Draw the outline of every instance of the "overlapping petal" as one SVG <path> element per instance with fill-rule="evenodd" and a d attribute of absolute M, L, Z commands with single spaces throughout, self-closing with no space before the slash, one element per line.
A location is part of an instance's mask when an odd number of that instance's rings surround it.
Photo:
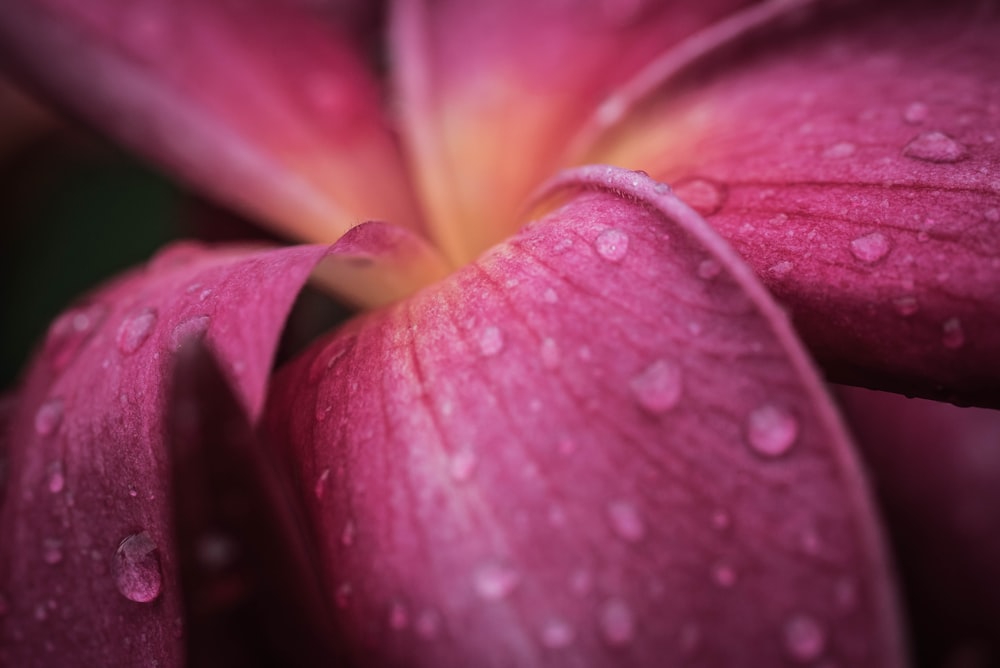
<path fill-rule="evenodd" d="M 95 293 L 55 322 L 43 347 L 27 374 L 5 430 L 7 481 L 0 512 L 0 581 L 6 614 L 0 616 L 0 649 L 4 665 L 146 666 L 154 659 L 167 666 L 180 664 L 183 629 L 171 511 L 171 469 L 165 449 L 168 389 L 175 350 L 188 338 L 201 337 L 217 358 L 243 412 L 251 418 L 259 412 L 276 344 L 286 312 L 316 263 L 329 251 L 323 245 L 275 250 L 221 249 L 212 251 L 181 245 Z"/>
<path fill-rule="evenodd" d="M 1000 401 L 1000 184 L 1000 86 L 999 12 L 982 3 L 900 5 L 886 9 L 867 3 L 785 31 L 772 30 L 666 82 L 660 93 L 640 107 L 594 152 L 599 159 L 646 170 L 667 181 L 736 247 L 790 311 L 799 332 L 832 375 L 843 380 L 992 404 Z"/>
<path fill-rule="evenodd" d="M 574 136 L 596 116 L 598 124 L 615 120 L 616 108 L 601 106 L 614 87 L 681 40 L 750 2 L 746 0 L 707 0 L 699 3 L 638 0 L 586 0 L 578 2 L 403 0 L 393 6 L 391 45 L 401 124 L 412 168 L 435 240 L 453 260 L 465 263 L 513 231 L 519 206 L 536 186 L 560 168 Z"/>
<path fill-rule="evenodd" d="M 9 61 L 43 91 L 128 146 L 162 163 L 197 187 L 286 234 L 303 240 L 332 242 L 350 226 L 376 217 L 416 229 L 420 224 L 398 150 L 383 118 L 380 88 L 359 48 L 333 19 L 353 10 L 349 2 L 327 10 L 310 3 L 255 0 L 248 2 L 202 2 L 198 0 L 103 0 L 80 3 L 70 0 L 11 0 L 0 7 L 0 47 Z"/>
<path fill-rule="evenodd" d="M 784 316 L 749 270 L 697 215 L 648 178 L 613 168 L 592 168 L 567 175 L 554 187 L 570 202 L 440 284 L 408 300 L 352 321 L 277 373 L 264 424 L 294 465 L 321 542 L 329 595 L 337 603 L 336 631 L 352 656 L 366 665 L 674 665 L 691 658 L 703 665 L 769 665 L 825 659 L 851 666 L 898 666 L 902 660 L 891 585 L 865 487 L 838 417 Z"/>

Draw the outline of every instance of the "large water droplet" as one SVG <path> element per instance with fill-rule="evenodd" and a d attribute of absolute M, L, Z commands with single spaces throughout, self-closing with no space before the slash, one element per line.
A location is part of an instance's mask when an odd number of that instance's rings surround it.
<path fill-rule="evenodd" d="M 626 541 L 634 542 L 643 538 L 645 534 L 645 525 L 637 509 L 630 503 L 626 501 L 615 501 L 607 505 L 607 514 L 612 528 L 617 535 Z"/>
<path fill-rule="evenodd" d="M 479 345 L 481 353 L 485 356 L 492 356 L 496 355 L 502 351 L 504 344 L 503 334 L 499 328 L 495 326 L 490 326 L 485 328 L 480 332 L 479 339 Z"/>
<path fill-rule="evenodd" d="M 945 321 L 942 326 L 942 343 L 946 348 L 954 350 L 961 348 L 965 343 L 965 335 L 961 321 L 957 318 L 953 317 Z"/>
<path fill-rule="evenodd" d="M 157 319 L 157 310 L 147 308 L 139 311 L 129 316 L 122 322 L 117 334 L 117 344 L 120 351 L 126 355 L 134 353 L 146 342 L 153 330 Z"/>
<path fill-rule="evenodd" d="M 602 607 L 599 618 L 599 623 L 602 635 L 607 643 L 616 646 L 624 645 L 631 641 L 634 635 L 634 622 L 631 610 L 623 600 L 615 598 L 607 601 Z"/>
<path fill-rule="evenodd" d="M 961 160 L 968 154 L 965 146 L 951 137 L 940 131 L 929 131 L 921 134 L 911 140 L 902 150 L 902 154 L 907 157 L 923 161 L 937 163 L 953 163 Z"/>
<path fill-rule="evenodd" d="M 116 551 L 112 561 L 112 572 L 118 591 L 129 600 L 137 602 L 149 602 L 158 598 L 162 590 L 162 578 L 158 548 L 146 531 L 130 535 L 122 540 Z"/>
<path fill-rule="evenodd" d="M 64 401 L 60 398 L 52 398 L 43 403 L 36 412 L 34 422 L 34 426 L 37 434 L 41 436 L 47 436 L 52 434 L 58 427 L 63 417 L 64 411 Z"/>
<path fill-rule="evenodd" d="M 641 373 L 630 381 L 630 388 L 635 398 L 642 408 L 654 414 L 661 414 L 675 407 L 679 402 L 682 391 L 682 378 L 680 368 L 674 363 L 668 360 L 660 359 L 649 366 Z"/>
<path fill-rule="evenodd" d="M 474 574 L 473 583 L 475 591 L 484 600 L 498 600 L 507 597 L 519 584 L 520 578 L 516 571 L 511 568 L 501 564 L 491 562 L 480 567 Z"/>
<path fill-rule="evenodd" d="M 797 418 L 788 410 L 772 404 L 765 404 L 750 413 L 746 422 L 745 431 L 748 444 L 754 452 L 767 457 L 778 457 L 788 452 L 794 444 L 798 436 L 799 430 L 799 424 Z"/>
<path fill-rule="evenodd" d="M 823 628 L 817 620 L 807 614 L 796 614 L 786 622 L 783 632 L 785 649 L 789 657 L 796 661 L 804 663 L 814 661 L 823 654 L 826 644 L 826 634 Z"/>
<path fill-rule="evenodd" d="M 619 262 L 623 260 L 627 254 L 629 243 L 629 237 L 625 232 L 612 228 L 603 231 L 597 237 L 595 241 L 595 247 L 599 255 L 606 260 L 613 262 Z"/>
<path fill-rule="evenodd" d="M 850 242 L 850 251 L 855 258 L 866 263 L 873 263 L 879 261 L 887 255 L 890 249 L 890 241 L 882 232 L 874 232 L 860 237 L 859 237 Z"/>
<path fill-rule="evenodd" d="M 921 102 L 913 102 L 906 107 L 903 113 L 904 121 L 911 124 L 920 124 L 927 120 L 929 116 L 929 109 L 927 105 Z"/>
<path fill-rule="evenodd" d="M 572 644 L 575 635 L 572 626 L 560 619 L 552 619 L 545 622 L 542 627 L 540 636 L 542 644 L 547 648 L 556 649 L 564 648 Z"/>

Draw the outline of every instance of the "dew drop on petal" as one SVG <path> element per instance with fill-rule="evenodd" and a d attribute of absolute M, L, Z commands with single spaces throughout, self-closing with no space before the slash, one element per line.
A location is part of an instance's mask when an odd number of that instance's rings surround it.
<path fill-rule="evenodd" d="M 606 260 L 613 262 L 619 262 L 623 260 L 628 253 L 629 239 L 626 233 L 620 230 L 612 228 L 605 230 L 598 235 L 595 241 L 595 247 L 599 255 Z"/>
<path fill-rule="evenodd" d="M 480 332 L 479 339 L 479 346 L 481 353 L 485 356 L 494 356 L 502 351 L 504 344 L 503 335 L 500 329 L 495 326 L 490 326 L 485 328 Z"/>
<path fill-rule="evenodd" d="M 856 151 L 856 145 L 850 142 L 845 141 L 834 144 L 823 151 L 823 157 L 827 158 L 836 159 L 845 158 L 853 155 Z"/>
<path fill-rule="evenodd" d="M 879 261 L 887 255 L 890 249 L 890 243 L 887 237 L 880 232 L 875 232 L 859 237 L 850 242 L 850 250 L 853 256 L 860 261 L 867 263 L 873 263 Z"/>
<path fill-rule="evenodd" d="M 922 133 L 911 140 L 902 150 L 903 155 L 910 158 L 927 162 L 940 163 L 953 163 L 961 160 L 968 154 L 965 146 L 943 132 L 937 131 L 930 131 Z"/>
<path fill-rule="evenodd" d="M 126 355 L 134 353 L 146 342 L 153 330 L 157 319 L 157 312 L 153 309 L 144 309 L 129 316 L 124 320 L 119 328 L 116 339 L 119 350 Z"/>
<path fill-rule="evenodd" d="M 701 178 L 695 178 L 688 181 L 675 184 L 673 189 L 676 196 L 682 200 L 689 206 L 702 215 L 710 215 L 719 211 L 722 207 L 725 200 L 725 195 L 721 186 L 714 182 Z"/>
<path fill-rule="evenodd" d="M 540 349 L 540 356 L 543 367 L 549 370 L 553 370 L 559 366 L 561 358 L 559 347 L 555 340 L 547 338 L 542 341 Z"/>
<path fill-rule="evenodd" d="M 602 606 L 599 616 L 599 623 L 602 635 L 607 643 L 614 646 L 619 646 L 629 643 L 634 635 L 634 622 L 632 613 L 628 605 L 621 599 L 614 598 L 609 600 Z"/>
<path fill-rule="evenodd" d="M 348 520 L 343 527 L 340 538 L 341 544 L 345 547 L 350 547 L 354 543 L 356 532 L 356 528 L 353 520 Z"/>
<path fill-rule="evenodd" d="M 715 259 L 705 259 L 700 262 L 697 268 L 697 272 L 699 277 L 705 280 L 710 280 L 716 277 L 721 273 L 722 267 Z"/>
<path fill-rule="evenodd" d="M 724 510 L 716 510 L 712 516 L 712 526 L 719 531 L 724 531 L 731 527 L 732 521 L 730 514 Z"/>
<path fill-rule="evenodd" d="M 643 538 L 646 530 L 644 522 L 635 506 L 626 501 L 616 501 L 608 504 L 606 511 L 611 526 L 616 535 L 629 542 L 635 542 Z"/>
<path fill-rule="evenodd" d="M 962 347 L 965 343 L 965 334 L 961 322 L 958 318 L 950 318 L 943 323 L 942 328 L 942 343 L 947 349 L 956 350 Z"/>
<path fill-rule="evenodd" d="M 796 614 L 789 619 L 784 626 L 783 633 L 785 650 L 790 658 L 795 661 L 804 663 L 813 661 L 820 657 L 824 652 L 827 640 L 825 631 L 819 622 L 811 616 L 804 614 Z"/>
<path fill-rule="evenodd" d="M 64 401 L 60 398 L 53 398 L 44 402 L 39 408 L 35 415 L 34 424 L 36 433 L 41 436 L 47 436 L 52 434 L 58 427 L 63 417 L 64 411 Z"/>
<path fill-rule="evenodd" d="M 47 351 L 51 356 L 53 367 L 57 370 L 62 370 L 76 357 L 80 350 L 107 315 L 107 308 L 99 303 L 71 311 L 59 317 L 53 324 L 50 330 L 50 337 L 47 343 Z"/>
<path fill-rule="evenodd" d="M 653 414 L 661 414 L 668 411 L 676 406 L 680 399 L 682 391 L 682 380 L 680 368 L 674 363 L 668 360 L 660 359 L 648 367 L 630 381 L 630 388 L 634 397 L 642 408 Z"/>
<path fill-rule="evenodd" d="M 129 536 L 122 540 L 115 553 L 112 563 L 112 573 L 118 591 L 129 600 L 137 602 L 149 602 L 158 598 L 162 590 L 162 578 L 158 548 L 147 532 L 143 531 Z"/>
<path fill-rule="evenodd" d="M 517 586 L 520 580 L 519 575 L 513 569 L 498 563 L 488 563 L 477 569 L 473 578 L 473 584 L 476 592 L 483 600 L 499 600 L 508 596 Z"/>
<path fill-rule="evenodd" d="M 449 462 L 449 472 L 453 480 L 457 482 L 464 482 L 470 479 L 477 462 L 476 455 L 471 450 L 463 449 L 452 455 Z"/>
<path fill-rule="evenodd" d="M 794 444 L 798 436 L 799 430 L 799 423 L 795 416 L 785 409 L 771 404 L 766 404 L 751 412 L 746 420 L 745 431 L 747 442 L 751 449 L 758 454 L 767 457 L 777 457 L 786 454 Z"/>
<path fill-rule="evenodd" d="M 65 478 L 61 464 L 57 462 L 54 465 L 50 467 L 46 486 L 51 493 L 56 494 L 62 492 L 65 487 Z"/>
<path fill-rule="evenodd" d="M 712 576 L 715 583 L 722 588 L 729 588 L 736 584 L 738 576 L 736 570 L 731 566 L 725 563 L 718 563 L 713 567 Z"/>
<path fill-rule="evenodd" d="M 557 649 L 564 648 L 572 644 L 575 635 L 572 627 L 567 623 L 560 619 L 550 619 L 544 623 L 541 630 L 540 637 L 543 646 L 552 649 Z"/>
<path fill-rule="evenodd" d="M 327 482 L 330 475 L 330 468 L 324 468 L 318 476 L 314 485 L 314 494 L 317 499 L 322 499 L 325 494 Z"/>

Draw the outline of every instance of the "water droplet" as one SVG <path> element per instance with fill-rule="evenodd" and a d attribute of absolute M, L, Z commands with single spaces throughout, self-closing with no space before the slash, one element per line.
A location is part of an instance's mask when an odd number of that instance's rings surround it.
<path fill-rule="evenodd" d="M 941 131 L 929 131 L 921 134 L 912 139 L 901 151 L 904 156 L 922 161 L 938 163 L 951 163 L 958 162 L 967 156 L 967 150 L 965 146 Z"/>
<path fill-rule="evenodd" d="M 725 588 L 731 588 L 737 581 L 738 577 L 737 573 L 733 567 L 724 563 L 718 563 L 713 567 L 712 576 L 715 583 L 719 586 Z"/>
<path fill-rule="evenodd" d="M 542 297 L 544 302 L 551 304 L 558 303 L 559 299 L 557 292 L 552 288 L 547 288 L 543 293 Z"/>
<path fill-rule="evenodd" d="M 147 308 L 139 311 L 127 317 L 122 323 L 117 334 L 117 344 L 120 351 L 127 355 L 136 352 L 150 336 L 156 323 L 157 313 L 154 309 Z"/>
<path fill-rule="evenodd" d="M 731 526 L 732 522 L 731 516 L 725 510 L 716 510 L 712 516 L 712 524 L 715 529 L 719 531 L 725 531 Z"/>
<path fill-rule="evenodd" d="M 457 482 L 463 482 L 469 480 L 477 463 L 476 455 L 471 450 L 465 449 L 459 451 L 452 455 L 449 465 L 449 472 L 452 478 Z"/>
<path fill-rule="evenodd" d="M 149 602 L 155 600 L 162 592 L 162 578 L 158 548 L 146 531 L 130 535 L 122 540 L 115 553 L 112 563 L 112 572 L 118 591 L 129 600 L 136 602 Z"/>
<path fill-rule="evenodd" d="M 57 370 L 62 370 L 74 359 L 80 350 L 107 315 L 107 308 L 100 304 L 93 304 L 86 307 L 69 311 L 58 318 L 51 327 L 46 351 L 51 355 L 52 365 Z"/>
<path fill-rule="evenodd" d="M 552 338 L 547 338 L 542 341 L 540 350 L 540 354 L 542 365 L 547 369 L 552 370 L 558 367 L 560 363 L 561 357 L 560 351 L 557 343 Z"/>
<path fill-rule="evenodd" d="M 654 362 L 641 373 L 629 382 L 629 388 L 632 390 L 632 394 L 642 407 L 651 413 L 656 414 L 665 413 L 678 404 L 681 398 L 681 368 L 669 360 L 662 359 Z"/>
<path fill-rule="evenodd" d="M 541 631 L 541 642 L 546 648 L 557 649 L 564 648 L 572 644 L 575 635 L 572 627 L 564 621 L 559 619 L 550 619 L 543 624 Z"/>
<path fill-rule="evenodd" d="M 485 356 L 493 356 L 502 351 L 504 344 L 503 335 L 500 329 L 495 326 L 490 326 L 483 329 L 479 336 L 479 345 L 481 353 Z"/>
<path fill-rule="evenodd" d="M 629 237 L 625 232 L 612 228 L 603 231 L 597 237 L 595 241 L 595 247 L 599 255 L 606 260 L 613 262 L 619 262 L 623 260 L 627 254 L 629 243 Z"/>
<path fill-rule="evenodd" d="M 598 108 L 595 113 L 596 120 L 601 125 L 606 127 L 617 123 L 624 115 L 627 109 L 627 104 L 624 98 L 619 95 L 615 95 L 605 100 Z"/>
<path fill-rule="evenodd" d="M 724 204 L 726 197 L 723 187 L 716 183 L 702 178 L 695 178 L 674 184 L 674 194 L 689 206 L 702 215 L 711 215 L 718 212 Z"/>
<path fill-rule="evenodd" d="M 64 401 L 60 398 L 52 398 L 43 403 L 35 414 L 34 425 L 37 434 L 41 436 L 47 436 L 52 434 L 58 427 L 63 417 L 64 411 Z"/>
<path fill-rule="evenodd" d="M 634 623 L 631 610 L 623 600 L 615 598 L 607 601 L 601 608 L 599 622 L 602 634 L 606 642 L 611 645 L 618 646 L 626 644 L 632 640 L 634 633 Z"/>
<path fill-rule="evenodd" d="M 913 296 L 903 296 L 893 300 L 893 306 L 895 310 L 900 316 L 907 317 L 914 315 L 918 311 L 919 307 L 917 299 Z"/>
<path fill-rule="evenodd" d="M 322 499 L 325 493 L 327 481 L 330 475 L 330 468 L 324 468 L 318 476 L 314 485 L 314 494 L 317 499 Z"/>
<path fill-rule="evenodd" d="M 490 563 L 480 567 L 475 573 L 473 580 L 476 593 L 484 600 L 497 600 L 505 598 L 516 588 L 520 581 L 520 577 L 513 569 L 498 563 Z"/>
<path fill-rule="evenodd" d="M 855 144 L 850 142 L 845 141 L 834 144 L 823 151 L 823 158 L 839 159 L 851 156 L 855 153 L 857 148 Z"/>
<path fill-rule="evenodd" d="M 715 259 L 705 259 L 700 262 L 697 269 L 698 276 L 705 280 L 710 280 L 716 277 L 721 273 L 722 267 Z"/>
<path fill-rule="evenodd" d="M 48 490 L 52 493 L 55 494 L 62 492 L 65 486 L 65 478 L 61 463 L 57 462 L 50 467 L 48 476 L 47 485 Z"/>
<path fill-rule="evenodd" d="M 826 644 L 826 634 L 819 622 L 811 616 L 804 614 L 797 614 L 790 618 L 786 623 L 783 631 L 785 648 L 790 658 L 799 662 L 812 662 L 823 654 Z"/>
<path fill-rule="evenodd" d="M 921 102 L 913 102 L 906 107 L 903 113 L 903 118 L 905 122 L 912 124 L 920 124 L 927 120 L 929 116 L 929 109 L 927 105 Z"/>
<path fill-rule="evenodd" d="M 43 561 L 50 565 L 55 565 L 61 562 L 63 558 L 62 545 L 62 541 L 52 538 L 48 538 L 43 541 Z"/>
<path fill-rule="evenodd" d="M 171 346 L 173 350 L 178 350 L 189 341 L 203 339 L 208 329 L 211 322 L 210 316 L 206 315 L 201 315 L 189 318 L 178 324 L 173 330 L 170 336 Z"/>
<path fill-rule="evenodd" d="M 855 258 L 861 261 L 869 264 L 879 261 L 887 255 L 890 249 L 890 243 L 888 238 L 880 232 L 874 232 L 860 237 L 859 237 L 850 242 L 850 251 Z"/>
<path fill-rule="evenodd" d="M 771 404 L 766 404 L 750 412 L 745 425 L 747 441 L 752 450 L 761 455 L 768 457 L 778 457 L 788 452 L 794 444 L 798 436 L 799 430 L 799 423 L 795 416 L 785 409 Z"/>
<path fill-rule="evenodd" d="M 437 612 L 428 609 L 421 612 L 416 619 L 415 626 L 418 635 L 425 639 L 432 639 L 436 637 L 440 629 L 441 620 Z"/>
<path fill-rule="evenodd" d="M 943 335 L 942 336 L 942 343 L 946 348 L 954 350 L 961 348 L 965 343 L 965 334 L 961 322 L 956 316 L 945 321 L 942 326 Z"/>
<path fill-rule="evenodd" d="M 348 520 L 344 526 L 341 533 L 340 540 L 341 544 L 345 547 L 350 547 L 354 543 L 356 532 L 356 528 L 353 520 Z"/>
<path fill-rule="evenodd" d="M 405 606 L 401 603 L 397 601 L 392 603 L 389 610 L 388 621 L 390 627 L 394 630 L 403 630 L 409 625 L 409 615 Z"/>
<path fill-rule="evenodd" d="M 617 535 L 626 541 L 634 542 L 643 538 L 645 534 L 645 525 L 637 509 L 630 503 L 626 501 L 616 501 L 608 504 L 606 511 L 612 528 Z"/>

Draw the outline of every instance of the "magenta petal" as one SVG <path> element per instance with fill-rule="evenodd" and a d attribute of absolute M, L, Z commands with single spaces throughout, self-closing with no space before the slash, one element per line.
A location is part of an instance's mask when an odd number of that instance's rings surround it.
<path fill-rule="evenodd" d="M 312 348 L 276 376 L 265 417 L 269 432 L 286 447 L 321 539 L 329 596 L 337 603 L 336 630 L 357 660 L 371 666 L 564 665 L 663 666 L 694 659 L 704 666 L 769 665 L 827 659 L 842 666 L 902 666 L 892 582 L 884 560 L 876 519 L 847 436 L 818 378 L 781 311 L 734 253 L 663 185 L 623 169 L 593 168 L 570 173 L 556 185 L 571 201 L 447 280 L 391 307 L 363 316 Z"/>
<path fill-rule="evenodd" d="M 966 408 L 853 388 L 841 388 L 840 396 L 868 466 L 876 482 L 876 488 L 899 559 L 916 644 L 927 665 L 995 665 L 1000 659 L 1000 411 L 986 409 Z M 980 664 L 964 664 L 953 657 L 980 652 L 985 656 Z"/>
<path fill-rule="evenodd" d="M 276 342 L 291 304 L 316 263 L 329 251 L 323 246 L 271 250 L 227 249 L 208 250 L 181 244 L 162 253 L 149 264 L 104 287 L 55 322 L 41 351 L 25 377 L 9 427 L 8 478 L 0 519 L 0 591 L 9 610 L 0 619 L 1 664 L 14 666 L 65 666 L 180 665 L 183 632 L 172 521 L 170 466 L 165 453 L 167 389 L 175 350 L 187 339 L 201 336 L 218 360 L 242 411 L 252 419 L 259 413 Z"/>
<path fill-rule="evenodd" d="M 831 375 L 842 380 L 996 405 L 1000 404 L 1000 154 L 1000 14 L 977 3 L 899 3 L 887 10 L 878 3 L 862 3 L 788 31 L 764 34 L 738 54 L 729 53 L 668 83 L 659 95 L 625 122 L 598 159 L 645 170 L 670 184 L 735 246 L 792 314 L 797 330 Z"/>

